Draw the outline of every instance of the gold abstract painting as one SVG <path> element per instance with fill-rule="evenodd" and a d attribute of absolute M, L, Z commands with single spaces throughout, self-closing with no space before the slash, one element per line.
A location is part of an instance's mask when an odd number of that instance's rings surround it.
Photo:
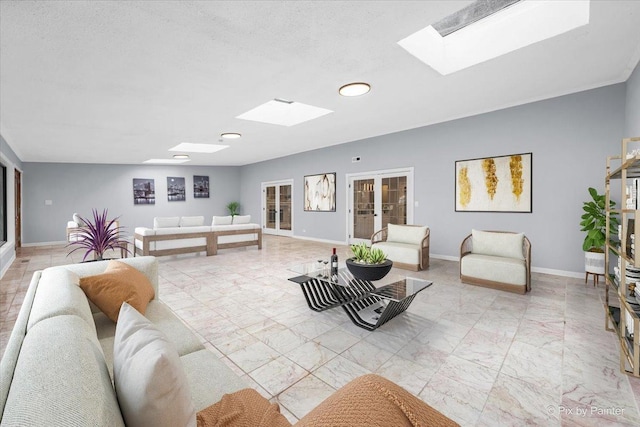
<path fill-rule="evenodd" d="M 510 155 L 455 161 L 455 211 L 482 212 L 532 212 L 532 153 Z"/>

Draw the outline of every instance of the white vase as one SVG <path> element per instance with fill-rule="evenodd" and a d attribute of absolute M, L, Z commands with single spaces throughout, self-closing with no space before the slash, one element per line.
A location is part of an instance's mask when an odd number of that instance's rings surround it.
<path fill-rule="evenodd" d="M 605 263 L 604 265 L 605 258 L 605 254 L 597 252 L 585 252 L 585 272 L 601 275 L 603 275 L 605 271 Z"/>

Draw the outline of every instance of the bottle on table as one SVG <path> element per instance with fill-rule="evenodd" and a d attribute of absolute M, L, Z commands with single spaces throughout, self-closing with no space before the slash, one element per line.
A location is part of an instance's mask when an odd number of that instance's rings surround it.
<path fill-rule="evenodd" d="M 332 281 L 337 281 L 338 275 L 338 257 L 336 252 L 336 248 L 333 248 L 333 250 L 331 258 L 331 276 L 330 276 Z"/>

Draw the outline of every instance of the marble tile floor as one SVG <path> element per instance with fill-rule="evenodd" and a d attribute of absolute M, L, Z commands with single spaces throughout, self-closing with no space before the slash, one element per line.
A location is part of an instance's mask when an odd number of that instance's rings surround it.
<path fill-rule="evenodd" d="M 298 285 L 287 280 L 294 275 L 286 269 L 293 265 L 329 256 L 332 245 L 283 237 L 265 236 L 262 250 L 243 248 L 222 251 L 216 256 L 186 255 L 160 258 L 160 297 L 200 338 L 207 347 L 264 396 L 280 404 L 283 414 L 294 423 L 337 389 L 358 376 L 372 371 L 392 380 L 464 426 L 640 426 L 640 381 L 619 371 L 619 347 L 614 334 L 604 330 L 603 290 L 578 279 L 534 273 L 532 291 L 525 296 L 461 284 L 456 262 L 432 259 L 430 270 L 422 272 L 393 271 L 431 280 L 435 285 L 420 293 L 406 312 L 372 333 L 353 325 L 341 307 L 317 314 L 308 308 Z M 80 261 L 79 256 L 68 257 L 64 246 L 25 247 L 0 282 L 0 349 L 4 350 L 34 270 Z M 347 246 L 337 249 L 341 260 L 348 258 Z"/>

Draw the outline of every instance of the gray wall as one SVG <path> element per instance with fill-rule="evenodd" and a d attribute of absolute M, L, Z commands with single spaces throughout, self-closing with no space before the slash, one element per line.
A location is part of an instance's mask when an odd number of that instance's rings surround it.
<path fill-rule="evenodd" d="M 23 167 L 22 163 L 2 135 L 0 135 L 0 161 L 7 169 L 7 241 L 0 249 L 0 278 L 9 267 L 15 255 L 15 216 L 14 191 L 15 187 L 14 178 L 14 173 L 15 169 L 21 170 Z"/>
<path fill-rule="evenodd" d="M 638 63 L 634 71 L 626 83 L 626 116 L 625 137 L 636 137 L 640 136 L 640 63 Z"/>
<path fill-rule="evenodd" d="M 65 241 L 65 227 L 74 212 L 90 217 L 92 208 L 109 210 L 110 217 L 120 216 L 120 222 L 129 236 L 136 226 L 152 227 L 154 216 L 188 216 L 205 215 L 205 224 L 210 224 L 212 215 L 225 215 L 227 202 L 238 200 L 240 189 L 239 167 L 208 167 L 120 165 L 39 163 L 24 162 L 23 222 L 24 226 L 23 240 L 24 244 Z M 133 205 L 132 178 L 151 178 L 155 179 L 156 205 Z M 186 178 L 186 201 L 167 202 L 167 180 L 169 176 Z M 210 199 L 193 199 L 193 175 L 208 175 L 210 180 Z M 45 200 L 51 200 L 53 205 L 45 205 Z"/>
<path fill-rule="evenodd" d="M 610 86 L 453 121 L 354 142 L 242 167 L 241 201 L 247 213 L 259 217 L 261 205 L 260 192 L 261 182 L 294 178 L 294 235 L 333 241 L 346 241 L 345 174 L 413 166 L 415 170 L 415 199 L 420 205 L 415 210 L 414 223 L 430 225 L 432 234 L 431 249 L 432 254 L 458 257 L 460 243 L 472 228 L 523 231 L 530 238 L 533 248 L 533 265 L 539 268 L 576 272 L 584 272 L 584 256 L 581 248 L 583 236 L 579 229 L 582 202 L 588 198 L 587 188 L 592 186 L 604 191 L 605 157 L 619 153 L 625 125 L 625 83 Z M 518 153 L 533 152 L 533 213 L 468 213 L 454 212 L 454 162 L 458 160 Z M 302 208 L 303 192 L 303 175 L 337 171 L 337 213 L 304 212 Z M 352 156 L 362 156 L 361 163 L 351 163 Z"/>

